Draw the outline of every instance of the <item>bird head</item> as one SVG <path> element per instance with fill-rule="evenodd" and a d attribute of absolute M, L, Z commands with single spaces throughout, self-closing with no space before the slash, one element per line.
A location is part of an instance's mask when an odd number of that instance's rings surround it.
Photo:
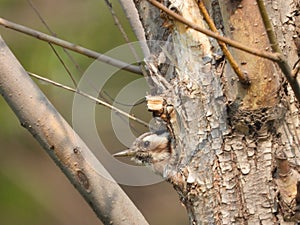
<path fill-rule="evenodd" d="M 171 139 L 170 134 L 165 130 L 160 131 L 152 132 L 145 133 L 138 137 L 133 143 L 130 149 L 125 150 L 120 152 L 113 155 L 115 157 L 129 157 L 139 165 L 148 165 L 152 166 L 155 164 L 160 163 L 166 161 L 170 158 L 171 154 Z"/>

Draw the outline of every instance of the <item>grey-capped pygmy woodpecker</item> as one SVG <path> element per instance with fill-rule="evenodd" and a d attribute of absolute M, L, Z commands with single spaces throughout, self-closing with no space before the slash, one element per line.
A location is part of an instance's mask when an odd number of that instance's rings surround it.
<path fill-rule="evenodd" d="M 135 140 L 130 148 L 126 150 L 114 154 L 113 156 L 118 157 L 129 157 L 138 164 L 141 165 L 150 166 L 154 171 L 154 172 L 163 176 L 165 167 L 168 163 L 171 156 L 171 138 L 169 132 L 166 130 L 160 130 L 162 131 L 150 132 L 144 133 Z"/>

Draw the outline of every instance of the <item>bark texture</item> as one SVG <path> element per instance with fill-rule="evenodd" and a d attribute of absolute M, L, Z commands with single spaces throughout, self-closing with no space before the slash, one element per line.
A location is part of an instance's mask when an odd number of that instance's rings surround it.
<path fill-rule="evenodd" d="M 170 18 L 145 0 L 135 2 L 148 40 L 156 41 L 149 46 L 152 57 L 145 60 L 150 72 L 148 79 L 153 96 L 161 96 L 164 100 L 165 114 L 162 118 L 166 123 L 175 140 L 173 158 L 164 175 L 174 186 L 187 209 L 191 224 L 295 224 L 298 220 L 297 184 L 299 179 L 298 168 L 299 162 L 299 104 L 295 99 L 291 90 L 277 66 L 270 61 L 233 49 L 231 51 L 241 68 L 249 78 L 252 85 L 246 86 L 239 83 L 237 77 L 222 57 L 216 41 Z M 270 50 L 268 39 L 255 1 L 249 0 L 235 1 L 231 0 L 217 1 L 205 0 L 205 4 L 220 31 L 226 35 L 246 45 L 260 49 Z M 297 61 L 297 23 L 295 11 L 299 10 L 299 3 L 290 1 L 265 1 L 273 25 L 281 47 L 291 65 Z M 180 1 L 176 0 L 162 1 L 168 8 L 200 26 L 206 26 L 195 0 Z"/>

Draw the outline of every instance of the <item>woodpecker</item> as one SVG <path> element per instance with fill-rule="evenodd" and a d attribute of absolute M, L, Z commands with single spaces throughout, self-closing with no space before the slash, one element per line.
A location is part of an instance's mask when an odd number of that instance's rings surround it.
<path fill-rule="evenodd" d="M 148 132 L 143 134 L 137 138 L 129 149 L 122 151 L 113 155 L 115 157 L 132 157 L 131 160 L 135 161 L 138 165 L 142 165 L 151 167 L 155 173 L 157 173 L 163 176 L 165 168 L 168 163 L 171 156 L 171 138 L 169 133 L 165 130 L 161 130 L 154 132 Z"/>

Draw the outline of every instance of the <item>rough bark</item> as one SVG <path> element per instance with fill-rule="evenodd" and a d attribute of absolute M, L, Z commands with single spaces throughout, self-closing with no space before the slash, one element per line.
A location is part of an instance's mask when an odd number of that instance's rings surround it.
<path fill-rule="evenodd" d="M 145 30 L 147 40 L 158 40 L 149 46 L 152 57 L 146 60 L 150 74 L 148 79 L 152 89 L 152 95 L 158 95 L 165 100 L 166 114 L 163 118 L 175 140 L 173 159 L 165 173 L 166 177 L 174 186 L 187 209 L 191 224 L 295 224 L 297 220 L 297 184 L 299 177 L 297 170 L 299 162 L 299 105 L 277 66 L 270 61 L 233 49 L 232 53 L 250 79 L 251 85 L 247 87 L 239 83 L 237 77 L 229 66 L 219 59 L 219 51 L 215 41 L 170 18 L 145 0 L 135 1 Z M 225 35 L 243 43 L 259 49 L 270 49 L 268 41 L 257 5 L 253 0 L 231 1 L 210 1 L 206 0 L 205 4 L 219 28 L 223 28 Z M 292 1 L 265 1 L 266 5 L 282 49 L 291 65 L 297 60 L 297 53 L 295 33 L 298 28 L 293 19 L 296 4 Z M 163 2 L 170 9 L 202 27 L 206 27 L 195 0 L 180 1 L 173 0 Z M 283 165 L 294 164 L 294 170 Z"/>
<path fill-rule="evenodd" d="M 64 119 L 56 110 L 31 79 L 0 37 L 0 93 L 11 107 L 20 121 L 21 125 L 27 129 L 35 137 L 50 156 L 61 169 L 76 188 L 91 206 L 94 211 L 104 224 L 121 224 L 125 225 L 132 224 L 148 224 L 146 220 L 118 185 L 95 157 L 85 144 Z M 103 173 L 96 172 L 95 167 Z"/>

